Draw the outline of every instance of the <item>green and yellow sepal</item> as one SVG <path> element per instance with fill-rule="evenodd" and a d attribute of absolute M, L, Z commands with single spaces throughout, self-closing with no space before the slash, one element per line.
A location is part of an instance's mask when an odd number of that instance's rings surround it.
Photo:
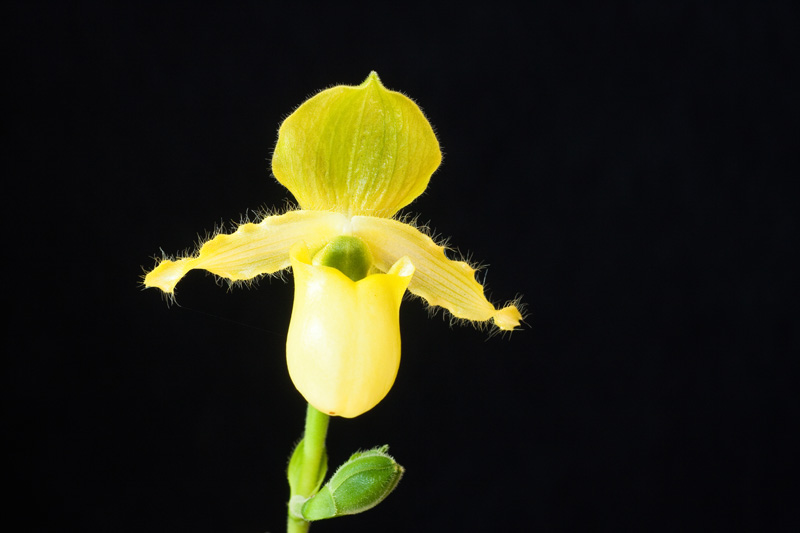
<path fill-rule="evenodd" d="M 302 104 L 281 125 L 272 161 L 274 176 L 295 196 L 302 210 L 330 210 L 351 216 L 358 215 L 389 217 L 411 202 L 425 190 L 433 173 L 441 162 L 441 153 L 438 141 L 430 124 L 418 106 L 403 94 L 385 88 L 376 73 L 372 72 L 363 83 L 357 86 L 340 85 L 320 92 Z"/>

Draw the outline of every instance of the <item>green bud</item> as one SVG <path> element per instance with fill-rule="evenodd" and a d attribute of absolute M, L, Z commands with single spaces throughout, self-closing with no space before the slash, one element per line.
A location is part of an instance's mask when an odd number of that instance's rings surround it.
<path fill-rule="evenodd" d="M 336 237 L 318 252 L 314 256 L 312 264 L 329 266 L 337 269 L 346 275 L 353 281 L 358 281 L 366 277 L 373 264 L 373 258 L 371 252 L 365 242 L 360 238 L 353 236 L 342 235 Z"/>
<path fill-rule="evenodd" d="M 339 516 L 355 514 L 365 511 L 377 505 L 387 497 L 397 485 L 404 472 L 403 467 L 396 463 L 394 459 L 386 453 L 388 446 L 382 447 L 354 454 L 334 474 L 318 493 L 300 506 L 298 501 L 294 502 L 295 513 L 299 514 L 307 521 L 319 520 Z"/>

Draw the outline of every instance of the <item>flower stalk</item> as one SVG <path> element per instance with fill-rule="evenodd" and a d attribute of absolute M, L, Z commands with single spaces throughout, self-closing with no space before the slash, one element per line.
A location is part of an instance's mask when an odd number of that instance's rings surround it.
<path fill-rule="evenodd" d="M 327 457 L 325 443 L 330 417 L 319 411 L 309 404 L 307 408 L 304 435 L 295 452 L 300 452 L 299 463 L 295 463 L 295 456 L 293 455 L 289 469 L 289 476 L 291 491 L 291 497 L 300 496 L 307 498 L 311 497 L 318 489 L 327 469 Z M 290 511 L 287 521 L 287 533 L 304 533 L 308 531 L 310 523 L 300 518 L 293 516 Z"/>

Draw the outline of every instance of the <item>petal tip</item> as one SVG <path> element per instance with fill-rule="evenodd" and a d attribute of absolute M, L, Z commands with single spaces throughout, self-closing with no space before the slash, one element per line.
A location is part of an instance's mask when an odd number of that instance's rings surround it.
<path fill-rule="evenodd" d="M 172 294 L 177 283 L 186 273 L 190 269 L 185 265 L 190 260 L 185 258 L 176 261 L 166 260 L 161 261 L 156 267 L 145 276 L 144 283 L 145 288 L 157 287 L 167 294 Z"/>
<path fill-rule="evenodd" d="M 376 71 L 372 70 L 364 81 L 361 85 L 362 87 L 367 85 L 372 82 L 376 82 L 382 86 L 382 83 L 379 76 Z"/>
<path fill-rule="evenodd" d="M 510 305 L 499 310 L 493 317 L 494 324 L 500 329 L 504 331 L 512 331 L 518 328 L 523 317 L 522 314 L 515 305 Z"/>

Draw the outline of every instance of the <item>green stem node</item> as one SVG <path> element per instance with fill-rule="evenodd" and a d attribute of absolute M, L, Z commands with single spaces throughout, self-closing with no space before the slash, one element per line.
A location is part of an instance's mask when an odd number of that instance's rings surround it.
<path fill-rule="evenodd" d="M 288 474 L 291 491 L 291 497 L 298 496 L 309 498 L 318 490 L 325 476 L 327 468 L 327 456 L 325 448 L 325 441 L 330 417 L 319 411 L 309 404 L 307 409 L 304 436 L 295 450 L 289 464 Z M 309 522 L 295 517 L 289 512 L 287 523 L 287 533 L 306 533 L 309 528 Z"/>

